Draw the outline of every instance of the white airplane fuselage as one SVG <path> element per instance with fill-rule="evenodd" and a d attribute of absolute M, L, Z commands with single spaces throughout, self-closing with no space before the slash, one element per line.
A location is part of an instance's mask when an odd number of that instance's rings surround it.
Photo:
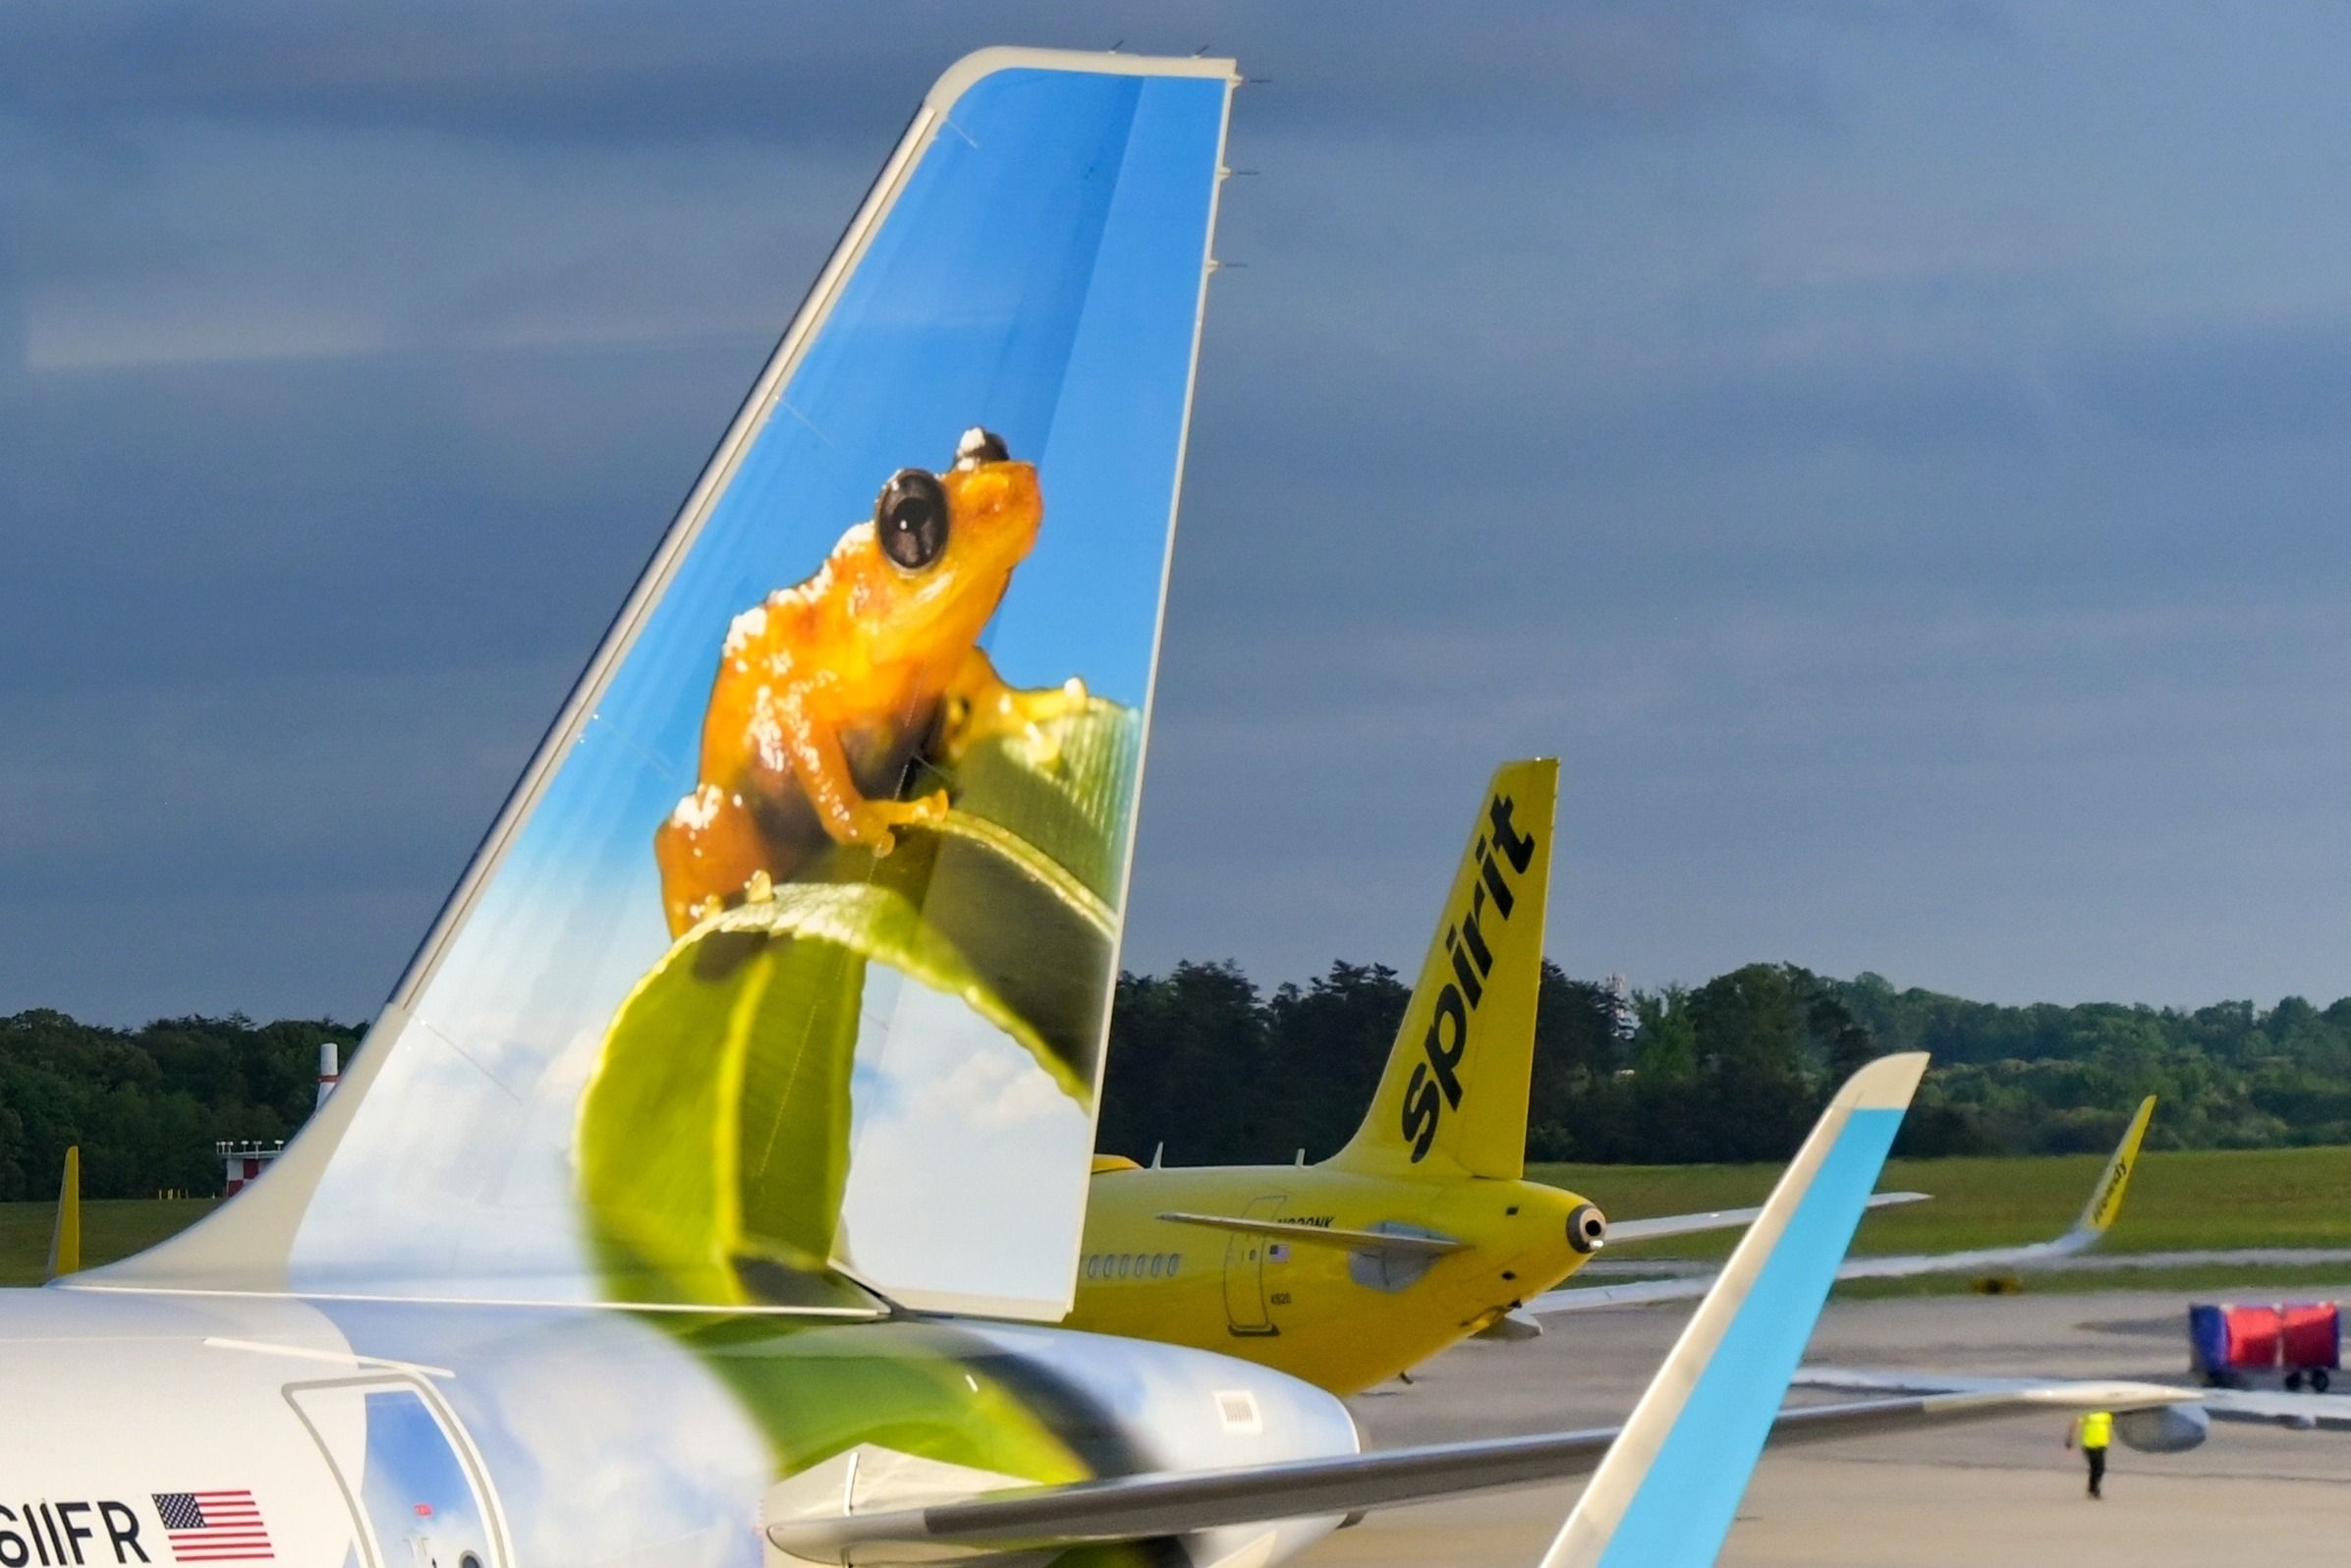
<path fill-rule="evenodd" d="M 615 1561 L 732 1564 L 787 1561 L 764 1542 L 759 1526 L 785 1511 L 840 1508 L 1138 1471 L 1214 1468 L 1355 1452 L 1357 1434 L 1342 1405 L 1319 1390 L 1259 1367 L 1204 1353 L 1027 1325 L 941 1319 L 825 1321 L 803 1317 L 135 1293 L 56 1288 L 0 1292 L 0 1375 L 11 1417 L 0 1425 L 0 1565 L 28 1568 L 196 1561 L 451 1568 Z M 1197 1541 L 1208 1561 L 1274 1532 L 1273 1557 L 1288 1556 L 1336 1523 L 1322 1519 L 1256 1529 L 1231 1541 Z"/>

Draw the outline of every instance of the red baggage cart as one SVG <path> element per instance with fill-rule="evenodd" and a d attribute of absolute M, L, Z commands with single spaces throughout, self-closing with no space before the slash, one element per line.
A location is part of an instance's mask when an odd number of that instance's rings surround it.
<path fill-rule="evenodd" d="M 2210 1385 L 2239 1387 L 2273 1384 L 2291 1390 L 2326 1391 L 2340 1366 L 2340 1307 L 2335 1303 L 2267 1306 L 2233 1305 L 2190 1307 L 2189 1319 L 2192 1367 Z"/>

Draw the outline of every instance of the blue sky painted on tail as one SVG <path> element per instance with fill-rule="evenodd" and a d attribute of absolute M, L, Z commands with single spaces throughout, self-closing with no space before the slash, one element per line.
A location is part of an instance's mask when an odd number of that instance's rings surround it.
<path fill-rule="evenodd" d="M 860 5 L 257 0 L 226 12 L 89 0 L 0 12 L 0 1010 L 51 1005 L 116 1023 L 192 1011 L 366 1016 L 379 1005 L 924 87 L 961 51 L 1004 40 L 1238 55 L 1232 151 L 1212 288 L 1125 955 L 1136 968 L 1229 954 L 1265 981 L 1316 974 L 1334 958 L 1415 965 L 1451 865 L 1457 812 L 1503 756 L 1564 756 L 1554 957 L 1654 985 L 1770 957 L 2000 1000 L 2317 998 L 2351 992 L 2351 446 L 2350 121 L 2337 81 L 2351 24 L 2336 8 L 2088 3 L 1595 3 L 1474 8 L 1196 5 Z"/>

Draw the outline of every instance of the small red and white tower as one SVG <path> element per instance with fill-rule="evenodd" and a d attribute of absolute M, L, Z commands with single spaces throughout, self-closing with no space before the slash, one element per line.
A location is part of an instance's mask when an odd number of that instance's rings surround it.
<path fill-rule="evenodd" d="M 264 1143 L 260 1141 L 216 1141 L 216 1152 L 224 1161 L 224 1196 L 232 1197 L 259 1175 L 283 1150 L 284 1142 Z"/>

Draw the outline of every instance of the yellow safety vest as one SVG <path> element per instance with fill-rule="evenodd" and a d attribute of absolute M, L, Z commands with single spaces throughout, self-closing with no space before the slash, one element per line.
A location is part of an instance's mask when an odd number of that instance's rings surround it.
<path fill-rule="evenodd" d="M 2107 1447 L 2110 1443 L 2113 1420 L 2111 1413 L 2100 1411 L 2085 1414 L 2081 1419 L 2081 1442 L 2086 1449 L 2099 1449 Z"/>

